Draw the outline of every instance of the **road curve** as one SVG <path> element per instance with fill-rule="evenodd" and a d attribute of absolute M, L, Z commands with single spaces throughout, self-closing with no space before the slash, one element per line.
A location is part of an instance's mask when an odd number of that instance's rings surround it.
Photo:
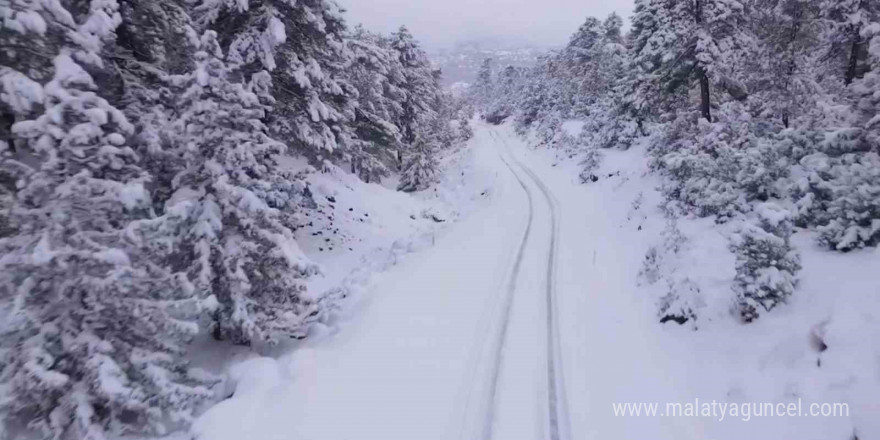
<path fill-rule="evenodd" d="M 528 206 L 528 214 L 526 228 L 517 251 L 516 257 L 508 278 L 504 301 L 501 307 L 501 318 L 495 341 L 491 346 L 492 356 L 487 377 L 487 389 L 485 395 L 485 412 L 482 419 L 481 440 L 493 440 L 495 421 L 498 404 L 498 391 L 500 380 L 500 373 L 504 364 L 504 352 L 507 345 L 511 312 L 515 297 L 523 259 L 531 239 L 532 226 L 535 215 L 535 196 L 533 186 L 538 188 L 538 192 L 547 204 L 550 217 L 550 231 L 544 285 L 546 321 L 546 331 L 547 429 L 546 436 L 551 440 L 569 440 L 569 423 L 561 363 L 556 292 L 556 279 L 559 221 L 558 204 L 552 193 L 534 172 L 513 155 L 506 141 L 493 129 L 488 133 L 497 141 L 500 148 L 499 157 L 527 196 Z M 527 180 L 533 183 L 528 185 Z"/>

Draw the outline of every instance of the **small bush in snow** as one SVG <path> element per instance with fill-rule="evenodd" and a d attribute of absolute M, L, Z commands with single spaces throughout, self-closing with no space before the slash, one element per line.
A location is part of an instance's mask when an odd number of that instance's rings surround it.
<path fill-rule="evenodd" d="M 405 163 L 398 189 L 407 192 L 422 190 L 428 187 L 434 180 L 438 165 L 434 153 L 429 145 L 420 140 L 416 145 L 414 149 L 405 160 Z"/>
<path fill-rule="evenodd" d="M 587 147 L 584 152 L 580 163 L 581 167 L 581 171 L 579 175 L 582 183 L 587 183 L 593 181 L 596 177 L 594 172 L 597 170 L 601 163 L 602 157 L 602 153 L 596 148 Z"/>
<path fill-rule="evenodd" d="M 732 249 L 736 255 L 736 275 L 734 279 L 734 290 L 736 294 L 739 315 L 743 321 L 750 322 L 757 318 L 762 311 L 769 311 L 792 295 L 797 281 L 796 274 L 801 269 L 799 257 L 793 249 L 790 242 L 792 230 L 789 212 L 772 203 L 766 203 L 756 206 L 757 224 L 746 220 L 732 240 Z"/>
<path fill-rule="evenodd" d="M 640 135 L 638 124 L 624 112 L 620 111 L 618 102 L 618 96 L 614 93 L 612 96 L 598 101 L 586 118 L 582 136 L 584 140 L 584 144 L 601 148 L 628 149 Z"/>
<path fill-rule="evenodd" d="M 670 321 L 682 324 L 689 322 L 695 327 L 698 316 L 697 312 L 703 302 L 699 286 L 687 277 L 678 275 L 678 256 L 687 240 L 678 227 L 674 217 L 670 217 L 666 227 L 662 233 L 663 241 L 659 246 L 652 246 L 646 254 L 642 269 L 638 272 L 638 277 L 641 282 L 651 285 L 661 282 L 665 287 L 665 292 L 658 302 L 658 315 L 660 323 L 665 323 Z"/>
<path fill-rule="evenodd" d="M 458 122 L 456 129 L 456 135 L 459 143 L 464 143 L 468 141 L 473 138 L 474 134 L 473 130 L 468 119 L 461 118 Z"/>
<path fill-rule="evenodd" d="M 697 317 L 695 308 L 693 304 L 693 299 L 699 297 L 700 293 L 700 287 L 688 278 L 676 281 L 668 280 L 667 290 L 667 294 L 660 299 L 659 308 L 660 323 L 665 323 L 671 321 L 681 324 L 690 322 L 695 329 Z"/>

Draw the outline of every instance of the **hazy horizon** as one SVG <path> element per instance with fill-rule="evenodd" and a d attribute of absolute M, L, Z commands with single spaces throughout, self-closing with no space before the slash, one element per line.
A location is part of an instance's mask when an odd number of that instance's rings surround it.
<path fill-rule="evenodd" d="M 447 49 L 463 42 L 477 41 L 519 46 L 550 47 L 565 45 L 569 37 L 589 15 L 602 19 L 614 11 L 627 22 L 633 7 L 633 0 L 616 0 L 609 2 L 594 0 L 548 0 L 541 2 L 518 0 L 485 0 L 479 3 L 465 0 L 446 0 L 439 2 L 424 0 L 336 0 L 346 11 L 345 17 L 351 25 L 363 24 L 372 31 L 391 32 L 405 24 L 428 49 Z"/>

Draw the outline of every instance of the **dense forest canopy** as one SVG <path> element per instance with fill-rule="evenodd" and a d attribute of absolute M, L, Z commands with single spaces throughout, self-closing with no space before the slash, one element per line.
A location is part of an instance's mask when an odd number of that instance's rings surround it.
<path fill-rule="evenodd" d="M 305 294 L 304 281 L 320 271 L 299 248 L 293 233 L 303 222 L 302 213 L 314 206 L 300 170 L 286 165 L 292 157 L 305 158 L 317 171 L 339 166 L 370 182 L 400 173 L 401 191 L 421 190 L 431 183 L 436 165 L 434 154 L 463 140 L 452 119 L 460 118 L 458 105 L 440 89 L 440 74 L 431 66 L 416 39 L 404 28 L 390 36 L 347 26 L 335 2 L 323 0 L 102 0 L 78 1 L 3 0 L 0 4 L 0 305 L 13 320 L 0 325 L 0 384 L 6 396 L 0 405 L 6 428 L 26 426 L 46 437 L 96 439 L 132 432 L 163 433 L 188 423 L 199 404 L 212 396 L 213 377 L 189 368 L 184 360 L 189 341 L 200 331 L 241 345 L 304 336 L 311 322 L 321 319 L 332 298 Z"/>

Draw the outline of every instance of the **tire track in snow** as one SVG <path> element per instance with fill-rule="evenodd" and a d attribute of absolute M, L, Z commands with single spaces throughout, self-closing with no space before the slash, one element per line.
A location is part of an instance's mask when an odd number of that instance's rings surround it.
<path fill-rule="evenodd" d="M 526 228 L 521 242 L 517 252 L 515 261 L 509 277 L 499 332 L 494 346 L 494 350 L 489 378 L 489 386 L 486 397 L 486 411 L 483 421 L 482 440 L 492 440 L 498 386 L 503 358 L 504 348 L 506 343 L 511 311 L 522 261 L 530 237 L 534 215 L 534 208 L 533 195 L 525 183 L 513 169 L 504 157 L 499 154 L 499 157 L 509 170 L 526 193 L 529 207 Z M 500 141 L 493 131 L 489 131 L 493 138 Z"/>
<path fill-rule="evenodd" d="M 569 423 L 567 403 L 562 366 L 558 319 L 556 284 L 556 265 L 558 250 L 559 223 L 558 202 L 542 180 L 529 168 L 521 162 L 512 154 L 508 153 L 515 164 L 530 177 L 542 194 L 550 208 L 551 222 L 550 245 L 547 258 L 546 287 L 547 337 L 547 364 L 549 436 L 550 440 L 562 440 L 570 438 L 569 433 Z M 507 143 L 502 140 L 507 149 Z"/>

